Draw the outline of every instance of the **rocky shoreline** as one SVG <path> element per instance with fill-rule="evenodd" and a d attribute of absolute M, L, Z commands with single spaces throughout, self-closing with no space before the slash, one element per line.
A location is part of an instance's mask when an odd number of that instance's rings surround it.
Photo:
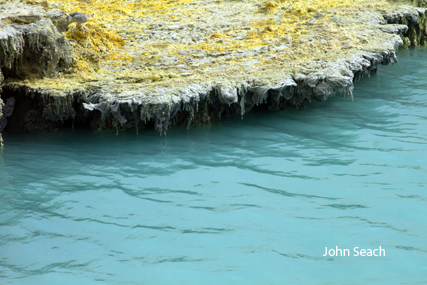
<path fill-rule="evenodd" d="M 6 126 L 33 131 L 51 130 L 64 126 L 82 125 L 94 128 L 137 129 L 150 127 L 164 134 L 168 128 L 178 125 L 208 124 L 226 114 L 237 113 L 243 115 L 257 105 L 264 105 L 273 110 L 280 110 L 288 106 L 301 107 L 313 100 L 324 101 L 337 93 L 347 94 L 352 100 L 354 83 L 377 69 L 380 64 L 397 63 L 396 53 L 398 48 L 425 44 L 426 18 L 427 9 L 415 6 L 427 6 L 423 1 L 413 2 L 414 6 L 395 4 L 380 9 L 376 7 L 363 11 L 356 7 L 312 7 L 313 11 L 302 13 L 294 7 L 279 1 L 262 3 L 256 12 L 260 15 L 257 24 L 249 24 L 239 29 L 233 26 L 233 19 L 217 27 L 217 31 L 209 30 L 194 19 L 188 23 L 178 16 L 178 20 L 171 16 L 176 10 L 168 10 L 170 23 L 144 25 L 146 18 L 142 20 L 144 28 L 133 33 L 133 40 L 126 40 L 128 36 L 109 31 L 105 27 L 97 29 L 92 22 L 72 24 L 71 16 L 61 9 L 12 1 L 2 1 L 0 5 L 0 81 L 2 89 L 0 104 L 0 133 Z M 300 18 L 290 26 L 286 26 L 283 15 L 300 12 Z M 176 7 L 196 8 L 210 1 L 188 1 Z M 223 5 L 242 5 L 248 9 L 253 5 L 247 1 L 228 1 Z M 83 31 L 89 34 L 82 42 L 76 35 Z M 129 56 L 113 57 L 125 50 Z M 236 18 L 236 26 L 241 27 L 242 18 Z M 286 30 L 286 37 L 280 30 L 285 26 L 292 30 Z M 153 51 L 148 50 L 160 44 L 164 45 Z M 248 46 L 235 46 L 242 41 Z M 95 31 L 100 34 L 98 43 Z M 198 45 L 205 48 L 194 48 Z M 114 52 L 108 53 L 107 48 Z"/>

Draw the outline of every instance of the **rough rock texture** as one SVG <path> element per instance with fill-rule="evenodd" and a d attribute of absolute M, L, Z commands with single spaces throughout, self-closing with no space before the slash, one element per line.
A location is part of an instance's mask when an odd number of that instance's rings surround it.
<path fill-rule="evenodd" d="M 2 110 L 2 116 L 0 116 L 0 134 L 6 126 L 7 124 L 7 117 L 10 117 L 13 113 L 15 101 L 15 97 L 11 97 L 7 99 L 5 103 L 3 103 Z"/>
<path fill-rule="evenodd" d="M 57 10 L 46 12 L 42 7 L 29 5 L 15 1 L 2 1 L 0 4 L 0 94 L 4 78 L 9 79 L 21 79 L 50 77 L 54 77 L 60 72 L 71 65 L 72 57 L 72 49 L 69 43 L 52 22 L 51 18 L 55 19 L 63 13 L 63 11 Z M 0 96 L 0 144 L 1 142 L 1 133 L 7 123 L 6 117 L 11 116 L 14 108 L 15 98 L 8 98 L 5 106 Z"/>
<path fill-rule="evenodd" d="M 70 65 L 72 58 L 71 53 L 72 49 L 65 37 L 56 28 L 50 19 L 41 19 L 32 23 L 26 24 L 0 24 L 0 55 L 1 69 L 5 78 L 41 78 L 45 76 L 54 76 L 60 71 Z M 0 19 L 3 20 L 2 15 L 5 11 L 3 10 L 0 14 Z"/>
<path fill-rule="evenodd" d="M 157 1 L 139 1 L 123 2 L 118 8 L 114 2 L 88 1 L 78 9 L 90 16 L 88 22 L 69 26 L 67 36 L 74 48 L 74 73 L 62 74 L 60 78 L 31 79 L 10 80 L 20 76 L 18 71 L 10 67 L 2 70 L 8 79 L 4 86 L 5 98 L 16 97 L 15 114 L 9 120 L 10 125 L 31 130 L 49 130 L 65 125 L 83 124 L 99 128 L 139 128 L 150 126 L 163 133 L 171 126 L 194 123 L 207 123 L 225 114 L 236 113 L 243 115 L 255 106 L 263 104 L 275 111 L 290 106 L 301 107 L 313 100 L 323 101 L 338 92 L 352 98 L 353 83 L 377 69 L 379 65 L 397 62 L 396 53 L 397 47 L 424 44 L 426 25 L 426 9 L 381 1 L 370 4 L 363 0 L 352 1 L 342 0 L 329 2 L 325 0 L 310 2 L 296 1 L 195 1 L 187 0 L 171 1 L 163 6 L 154 5 Z M 77 8 L 66 8 L 67 0 L 55 1 L 59 7 L 69 13 Z M 54 69 L 57 73 L 61 68 L 61 60 L 56 61 L 58 51 L 54 51 Z M 97 12 L 103 15 L 110 9 L 115 16 L 101 19 Z"/>

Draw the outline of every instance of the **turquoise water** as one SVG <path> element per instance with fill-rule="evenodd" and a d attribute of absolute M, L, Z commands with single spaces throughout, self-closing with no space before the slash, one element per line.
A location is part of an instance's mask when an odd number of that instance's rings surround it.
<path fill-rule="evenodd" d="M 313 103 L 304 109 L 246 114 L 243 121 L 238 117 L 228 118 L 210 126 L 172 129 L 165 137 L 153 131 L 120 133 L 117 137 L 114 132 L 61 131 L 45 135 L 5 134 L 6 147 L 0 154 L 0 284 L 320 284 L 425 284 L 427 278 L 427 50 L 399 51 L 400 64 L 381 68 L 379 73 L 357 83 L 354 102 L 339 95 L 323 103 Z M 385 250 L 385 257 L 323 256 L 326 249 L 337 247 L 353 251 L 354 247 Z"/>

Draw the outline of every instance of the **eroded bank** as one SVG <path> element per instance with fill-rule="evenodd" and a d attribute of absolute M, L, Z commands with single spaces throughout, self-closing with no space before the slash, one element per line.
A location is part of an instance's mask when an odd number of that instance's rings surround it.
<path fill-rule="evenodd" d="M 6 102 L 0 126 L 35 131 L 50 130 L 64 126 L 86 125 L 95 128 L 136 128 L 153 127 L 160 132 L 165 132 L 170 126 L 195 123 L 208 123 L 228 113 L 238 113 L 243 115 L 257 105 L 267 104 L 270 109 L 279 110 L 289 106 L 300 107 L 313 100 L 323 101 L 338 92 L 346 94 L 352 99 L 353 84 L 376 69 L 381 64 L 397 63 L 396 52 L 398 48 L 425 44 L 426 10 L 422 0 L 412 4 L 381 1 L 371 5 L 366 1 L 335 1 L 333 5 L 326 1 L 317 1 L 303 5 L 302 1 L 175 1 L 168 5 L 156 6 L 158 1 L 124 2 L 122 11 L 108 2 L 103 9 L 90 1 L 83 7 L 68 7 L 66 1 L 56 1 L 57 7 L 46 1 L 32 1 L 31 5 L 17 1 L 1 1 L 0 52 L 1 71 L 4 77 L 2 99 Z M 75 9 L 88 17 L 88 21 L 74 21 Z M 114 16 L 112 21 L 108 21 L 108 13 Z"/>

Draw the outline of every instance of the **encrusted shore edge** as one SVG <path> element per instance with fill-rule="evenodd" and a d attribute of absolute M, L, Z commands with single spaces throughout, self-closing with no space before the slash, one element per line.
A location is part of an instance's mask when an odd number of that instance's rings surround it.
<path fill-rule="evenodd" d="M 72 62 L 70 45 L 63 35 L 55 27 L 55 19 L 64 15 L 59 12 L 48 15 L 44 19 L 25 25 L 5 25 L 0 32 L 0 85 L 3 89 L 0 100 L 0 144 L 2 144 L 1 132 L 6 126 L 8 116 L 11 126 L 32 131 L 52 130 L 62 126 L 89 125 L 94 128 L 139 129 L 149 126 L 164 134 L 168 128 L 178 125 L 207 124 L 225 114 L 238 113 L 243 115 L 257 105 L 268 104 L 269 109 L 280 110 L 287 106 L 300 107 L 314 100 L 323 101 L 337 93 L 344 93 L 353 100 L 354 83 L 377 69 L 380 64 L 397 63 L 396 52 L 400 46 L 419 45 L 424 43 L 427 8 L 414 8 L 408 11 L 382 14 L 385 24 L 381 30 L 388 40 L 381 48 L 368 51 L 364 50 L 356 50 L 349 56 L 333 62 L 328 62 L 319 69 L 305 67 L 291 74 L 282 74 L 280 80 L 266 84 L 253 81 L 232 82 L 228 84 L 212 82 L 190 85 L 177 91 L 171 96 L 164 96 L 157 94 L 138 96 L 137 91 L 113 90 L 96 85 L 62 91 L 51 89 L 31 87 L 15 81 L 7 82 L 2 86 L 3 79 L 19 77 L 25 78 L 23 71 L 27 70 L 48 76 L 68 68 Z"/>

